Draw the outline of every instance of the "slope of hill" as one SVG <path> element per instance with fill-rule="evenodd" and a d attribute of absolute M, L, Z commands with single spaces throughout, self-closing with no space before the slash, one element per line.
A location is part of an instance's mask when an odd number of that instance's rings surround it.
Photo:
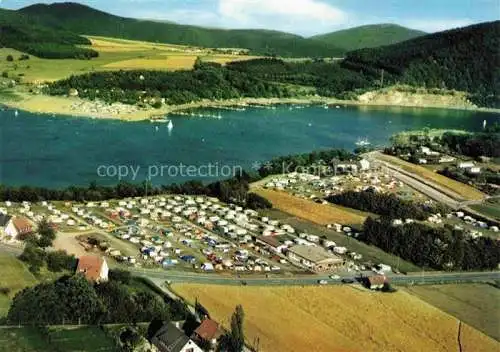
<path fill-rule="evenodd" d="M 318 35 L 311 38 L 325 42 L 326 42 L 349 51 L 365 48 L 370 48 L 393 44 L 394 44 L 420 36 L 427 34 L 421 31 L 411 29 L 394 24 L 375 24 L 356 27 L 325 34 Z"/>
<path fill-rule="evenodd" d="M 44 26 L 34 21 L 31 17 L 18 12 L 0 9 L 0 47 L 7 47 L 15 49 L 43 58 L 89 58 L 98 56 L 97 51 L 79 48 L 74 45 L 87 45 L 91 44 L 88 39 L 62 29 Z"/>
<path fill-rule="evenodd" d="M 500 90 L 500 76 L 498 68 L 498 60 L 500 52 L 500 21 L 493 21 L 427 35 L 396 44 L 377 48 L 359 50 L 348 53 L 342 65 L 347 68 L 365 72 L 380 73 L 384 70 L 384 85 L 400 82 L 416 86 L 432 87 L 452 89 L 469 92 L 474 102 L 482 106 L 500 106 L 499 94 Z"/>
<path fill-rule="evenodd" d="M 51 5 L 37 4 L 24 8 L 18 11 L 29 15 L 45 25 L 56 27 L 60 27 L 78 34 L 95 35 L 145 41 L 199 46 L 217 48 L 246 48 L 257 54 L 274 54 L 282 56 L 307 57 L 314 56 L 333 57 L 342 55 L 345 51 L 325 42 L 304 38 L 293 34 L 276 31 L 262 30 L 228 30 L 207 28 L 154 21 L 141 20 L 119 17 L 76 3 L 56 3 Z"/>

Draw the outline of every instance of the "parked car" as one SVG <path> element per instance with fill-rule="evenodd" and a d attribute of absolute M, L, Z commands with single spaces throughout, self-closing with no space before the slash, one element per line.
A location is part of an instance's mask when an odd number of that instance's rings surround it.
<path fill-rule="evenodd" d="M 352 279 L 348 278 L 345 278 L 341 280 L 343 284 L 344 283 L 346 284 L 350 283 L 352 283 L 356 282 Z"/>
<path fill-rule="evenodd" d="M 318 280 L 318 284 L 322 285 L 326 285 L 328 283 L 327 280 L 323 280 L 325 279 L 322 280 Z"/>
<path fill-rule="evenodd" d="M 330 279 L 335 280 L 339 280 L 340 278 L 340 276 L 338 275 L 332 275 L 331 274 Z"/>

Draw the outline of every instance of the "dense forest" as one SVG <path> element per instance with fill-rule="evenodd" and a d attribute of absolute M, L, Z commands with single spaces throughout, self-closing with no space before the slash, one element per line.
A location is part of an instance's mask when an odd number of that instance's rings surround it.
<path fill-rule="evenodd" d="M 35 325 L 67 324 L 132 323 L 150 321 L 154 319 L 168 320 L 172 319 L 181 320 L 186 318 L 190 314 L 183 304 L 152 292 L 151 290 L 132 288 L 130 284 L 134 279 L 125 273 L 114 279 L 111 271 L 109 282 L 93 284 L 86 280 L 83 275 L 65 276 L 53 282 L 39 284 L 33 287 L 26 288 L 18 293 L 14 298 L 7 316 L 7 322 L 12 324 Z"/>
<path fill-rule="evenodd" d="M 440 145 L 444 146 L 449 150 L 455 153 L 472 157 L 486 156 L 489 157 L 500 157 L 500 130 L 498 130 L 498 126 L 492 126 L 492 127 L 483 132 L 464 134 L 449 132 L 444 133 L 438 141 Z"/>
<path fill-rule="evenodd" d="M 472 174 L 467 172 L 466 170 L 455 167 L 448 166 L 443 169 L 438 171 L 438 173 L 445 176 L 463 183 L 472 185 L 476 188 L 487 194 L 492 196 L 496 196 L 500 195 L 500 173 L 491 169 L 482 170 L 480 174 Z"/>
<path fill-rule="evenodd" d="M 98 72 L 75 76 L 49 84 L 46 93 L 53 95 L 66 95 L 71 88 L 77 89 L 79 96 L 93 100 L 97 98 L 110 103 L 117 101 L 128 104 L 135 104 L 142 101 L 157 102 L 163 97 L 169 104 L 181 104 L 204 99 L 226 99 L 244 97 L 286 97 L 291 96 L 290 89 L 282 85 L 259 79 L 247 73 L 228 69 L 218 64 L 212 63 L 204 63 L 197 59 L 194 69 L 190 71 L 178 71 L 174 72 L 141 70 L 110 72 Z"/>
<path fill-rule="evenodd" d="M 386 216 L 392 219 L 398 218 L 403 219 L 411 219 L 424 220 L 434 212 L 442 212 L 447 209 L 439 207 L 433 208 L 423 206 L 410 201 L 403 200 L 392 194 L 386 194 L 378 193 L 372 190 L 367 190 L 361 192 L 349 191 L 331 196 L 325 199 L 330 202 L 352 208 L 377 214 Z"/>
<path fill-rule="evenodd" d="M 201 27 L 164 22 L 143 20 L 119 17 L 76 3 L 55 3 L 50 5 L 42 4 L 37 4 L 29 6 L 18 11 L 47 26 L 56 26 L 75 33 L 119 38 L 146 41 L 197 46 L 212 48 L 238 48 L 249 49 L 251 54 L 270 55 L 277 55 L 287 57 L 308 57 L 312 56 L 331 57 L 341 57 L 345 51 L 329 43 L 303 37 L 289 33 L 267 30 L 231 30 Z"/>
<path fill-rule="evenodd" d="M 461 230 L 455 230 L 451 227 L 437 228 L 415 223 L 396 226 L 392 226 L 391 220 L 386 218 L 375 220 L 370 217 L 365 221 L 363 232 L 359 239 L 371 245 L 377 246 L 383 250 L 394 254 L 419 266 L 432 268 L 438 270 L 487 270 L 496 269 L 500 261 L 500 242 L 487 237 L 470 238 Z"/>
<path fill-rule="evenodd" d="M 249 183 L 255 180 L 245 173 L 226 180 L 217 181 L 206 185 L 199 181 L 188 181 L 182 184 L 178 184 L 164 185 L 156 187 L 147 182 L 136 184 L 121 182 L 114 186 L 100 186 L 93 182 L 87 187 L 79 187 L 73 186 L 63 189 L 50 189 L 39 187 L 31 187 L 27 186 L 17 187 L 11 187 L 0 184 L 0 200 L 18 202 L 24 201 L 37 202 L 44 200 L 77 201 L 81 202 L 86 201 L 97 201 L 113 199 L 120 199 L 134 197 L 152 196 L 160 194 L 206 195 L 216 197 L 223 201 L 235 203 L 250 207 L 261 207 L 268 208 L 270 204 L 255 194 L 249 193 Z"/>
<path fill-rule="evenodd" d="M 359 89 L 368 89 L 374 87 L 379 74 L 362 73 L 347 69 L 335 62 L 325 62 L 319 59 L 302 62 L 287 62 L 277 59 L 256 59 L 254 60 L 242 61 L 229 63 L 227 67 L 232 70 L 246 73 L 261 80 L 275 82 L 292 84 L 305 87 L 314 87 L 317 94 L 324 96 L 334 96 L 340 98 L 350 98 L 349 93 Z"/>
<path fill-rule="evenodd" d="M 29 17 L 16 12 L 0 9 L 0 47 L 6 47 L 11 48 L 43 58 L 52 59 L 63 59 L 67 58 L 84 59 L 88 59 L 99 56 L 97 51 L 77 47 L 77 45 L 91 45 L 89 40 L 73 33 L 64 30 L 51 28 L 41 25 L 34 21 Z"/>
<path fill-rule="evenodd" d="M 265 163 L 259 168 L 258 172 L 261 177 L 265 177 L 274 174 L 280 174 L 292 172 L 297 169 L 303 167 L 308 167 L 316 164 L 318 165 L 332 165 L 332 161 L 342 161 L 357 160 L 357 156 L 346 150 L 342 149 L 329 149 L 327 150 L 320 150 L 302 154 L 298 154 L 276 157 Z"/>
<path fill-rule="evenodd" d="M 469 92 L 473 101 L 480 106 L 500 106 L 499 96 L 500 88 L 500 76 L 498 68 L 498 62 L 500 43 L 500 20 L 447 31 L 426 35 L 397 44 L 370 49 L 363 49 L 348 53 L 342 65 L 347 68 L 353 69 L 361 72 L 385 72 L 384 81 L 385 85 L 398 82 L 418 86 L 445 88 Z"/>
<path fill-rule="evenodd" d="M 366 48 L 370 48 L 393 44 L 405 41 L 426 34 L 425 32 L 400 26 L 396 24 L 387 23 L 385 24 L 380 24 L 366 25 L 337 31 L 330 33 L 322 34 L 311 37 L 314 39 L 330 43 L 350 51 Z"/>

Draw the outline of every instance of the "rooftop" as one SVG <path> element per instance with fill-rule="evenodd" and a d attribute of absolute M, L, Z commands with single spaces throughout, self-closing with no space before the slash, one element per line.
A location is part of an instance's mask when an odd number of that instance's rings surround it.
<path fill-rule="evenodd" d="M 300 245 L 296 245 L 289 248 L 289 251 L 303 258 L 316 263 L 323 261 L 331 261 L 340 262 L 344 261 L 340 257 L 335 255 L 328 252 L 322 248 L 317 246 Z"/>
<path fill-rule="evenodd" d="M 219 329 L 219 324 L 216 322 L 210 319 L 206 319 L 202 321 L 202 322 L 194 332 L 196 335 L 203 339 L 207 341 L 209 341 L 213 339 L 217 339 L 221 334 L 221 332 Z"/>
<path fill-rule="evenodd" d="M 14 217 L 13 219 L 13 223 L 15 227 L 18 231 L 24 230 L 28 229 L 29 230 L 33 229 L 31 224 L 26 218 L 22 217 Z"/>
<path fill-rule="evenodd" d="M 275 237 L 271 236 L 261 236 L 257 237 L 257 239 L 262 242 L 273 247 L 277 247 L 281 245 L 281 244 Z"/>
<path fill-rule="evenodd" d="M 11 218 L 11 216 L 3 213 L 0 213 L 0 226 L 6 226 Z"/>
<path fill-rule="evenodd" d="M 83 256 L 78 259 L 77 273 L 79 272 L 83 273 L 85 277 L 89 280 L 96 281 L 100 279 L 100 274 L 102 266 L 104 263 L 104 259 L 100 257 L 96 256 Z"/>
<path fill-rule="evenodd" d="M 181 351 L 186 344 L 191 339 L 187 336 L 172 323 L 170 322 L 163 325 L 157 332 L 152 339 L 152 342 L 157 348 L 160 352 L 177 352 Z"/>

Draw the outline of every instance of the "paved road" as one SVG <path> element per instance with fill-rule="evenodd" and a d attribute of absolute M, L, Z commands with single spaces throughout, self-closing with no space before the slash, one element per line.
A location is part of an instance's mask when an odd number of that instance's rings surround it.
<path fill-rule="evenodd" d="M 298 275 L 291 277 L 287 277 L 272 275 L 267 278 L 263 276 L 243 276 L 240 278 L 236 276 L 225 276 L 214 274 L 206 274 L 150 269 L 134 269 L 129 269 L 134 275 L 141 276 L 152 279 L 157 283 L 158 279 L 169 280 L 174 283 L 191 283 L 210 284 L 233 285 L 241 285 L 243 281 L 248 285 L 270 286 L 289 285 L 314 285 L 318 284 L 318 280 L 327 280 L 329 284 L 342 284 L 341 279 L 346 278 L 351 279 L 355 279 L 360 274 L 350 274 L 342 275 L 340 279 L 334 280 L 330 279 L 327 275 Z M 470 282 L 481 281 L 500 280 L 500 271 L 486 271 L 484 272 L 426 272 L 414 273 L 406 275 L 392 273 L 387 275 L 392 283 L 404 285 L 419 284 L 435 284 L 459 282 Z M 374 275 L 370 272 L 363 272 L 363 276 Z"/>
<path fill-rule="evenodd" d="M 17 256 L 21 254 L 23 252 L 24 246 L 19 246 L 11 245 L 3 243 L 0 243 L 0 251 L 6 253 Z"/>
<path fill-rule="evenodd" d="M 446 192 L 442 191 L 439 186 L 427 180 L 423 180 L 417 175 L 412 174 L 390 163 L 377 158 L 378 152 L 373 152 L 365 154 L 365 155 L 370 161 L 378 164 L 390 171 L 393 176 L 404 183 L 422 193 L 426 195 L 430 198 L 447 205 L 454 209 L 458 209 L 461 205 L 461 200 L 459 195 L 453 196 L 453 197 Z"/>

